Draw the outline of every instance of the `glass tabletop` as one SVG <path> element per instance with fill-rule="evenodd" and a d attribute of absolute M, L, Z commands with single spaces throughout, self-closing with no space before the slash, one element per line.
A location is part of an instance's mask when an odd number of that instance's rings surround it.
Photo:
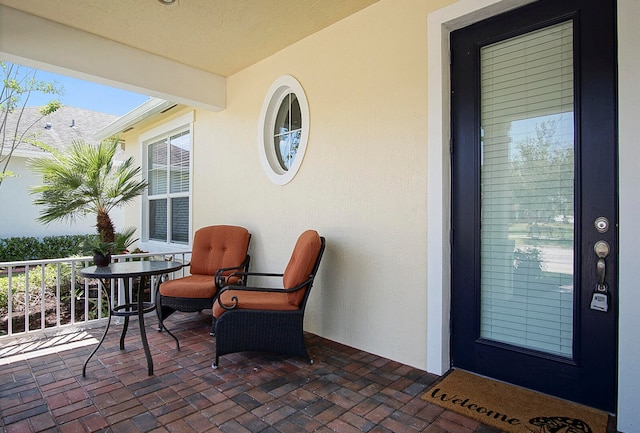
<path fill-rule="evenodd" d="M 79 270 L 80 274 L 86 277 L 101 278 L 124 278 L 129 277 L 154 275 L 178 271 L 183 267 L 183 263 L 176 261 L 153 260 L 151 261 L 133 261 L 112 263 L 107 266 L 90 266 Z"/>

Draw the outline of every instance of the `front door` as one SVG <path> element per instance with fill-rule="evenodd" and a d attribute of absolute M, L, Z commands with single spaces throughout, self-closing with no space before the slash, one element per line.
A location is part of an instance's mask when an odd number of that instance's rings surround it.
<path fill-rule="evenodd" d="M 452 119 L 452 366 L 613 412 L 616 402 L 617 334 L 617 193 L 615 0 L 543 0 L 451 33 Z"/>

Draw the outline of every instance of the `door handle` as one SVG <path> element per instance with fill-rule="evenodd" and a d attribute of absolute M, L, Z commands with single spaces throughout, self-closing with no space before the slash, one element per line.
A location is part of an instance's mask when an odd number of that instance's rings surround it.
<path fill-rule="evenodd" d="M 605 281 L 606 264 L 604 258 L 599 258 L 597 262 L 598 285 L 599 286 L 600 286 L 604 285 Z"/>
<path fill-rule="evenodd" d="M 597 266 L 598 284 L 597 289 L 600 291 L 606 291 L 605 284 L 606 265 L 605 258 L 609 255 L 610 251 L 610 247 L 608 243 L 603 240 L 598 240 L 594 245 L 594 251 L 598 257 Z"/>
<path fill-rule="evenodd" d="M 598 258 L 596 268 L 598 279 L 595 290 L 592 297 L 590 308 L 597 311 L 606 312 L 608 311 L 608 287 L 605 281 L 606 269 L 606 265 L 605 258 L 609 255 L 610 247 L 608 243 L 603 240 L 599 240 L 594 245 L 594 251 Z"/>

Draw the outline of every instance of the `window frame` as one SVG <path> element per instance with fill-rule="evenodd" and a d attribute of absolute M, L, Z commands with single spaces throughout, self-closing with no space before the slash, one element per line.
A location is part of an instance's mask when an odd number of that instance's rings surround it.
<path fill-rule="evenodd" d="M 260 161 L 266 175 L 275 185 L 284 185 L 290 182 L 297 174 L 303 161 L 307 146 L 309 133 L 309 106 L 304 90 L 298 81 L 292 75 L 284 75 L 277 78 L 267 92 L 261 110 L 259 124 L 258 145 Z M 301 124 L 300 143 L 296 154 L 288 170 L 284 169 L 279 162 L 274 139 L 274 129 L 279 109 L 285 98 L 294 93 L 300 106 Z"/>
<path fill-rule="evenodd" d="M 169 200 L 173 198 L 187 197 L 189 201 L 188 212 L 188 231 L 186 243 L 171 242 L 171 208 L 168 201 L 167 206 L 167 238 L 165 242 L 149 238 L 149 211 L 150 197 L 148 188 L 142 196 L 140 218 L 141 236 L 140 247 L 150 252 L 161 251 L 183 251 L 191 247 L 192 239 L 193 197 L 193 163 L 194 133 L 193 124 L 195 116 L 193 112 L 189 112 L 141 134 L 138 140 L 140 145 L 143 176 L 148 182 L 148 152 L 149 146 L 165 138 L 187 132 L 189 133 L 189 175 L 188 192 L 170 193 L 169 177 L 167 181 L 167 192 L 153 196 L 156 197 L 164 195 Z"/>

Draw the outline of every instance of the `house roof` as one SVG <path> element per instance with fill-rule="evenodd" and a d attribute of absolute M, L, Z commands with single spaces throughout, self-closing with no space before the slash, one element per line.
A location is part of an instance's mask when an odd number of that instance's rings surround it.
<path fill-rule="evenodd" d="M 51 114 L 43 117 L 39 112 L 40 107 L 26 107 L 19 122 L 19 132 L 33 124 L 27 135 L 35 134 L 35 139 L 55 148 L 63 150 L 70 146 L 73 141 L 80 140 L 91 143 L 95 143 L 92 137 L 96 132 L 117 119 L 118 116 L 93 111 L 75 107 L 63 106 Z M 22 142 L 18 147 L 14 155 L 31 156 L 42 152 L 32 144 Z M 21 112 L 17 111 L 8 117 L 7 132 L 12 134 Z"/>

